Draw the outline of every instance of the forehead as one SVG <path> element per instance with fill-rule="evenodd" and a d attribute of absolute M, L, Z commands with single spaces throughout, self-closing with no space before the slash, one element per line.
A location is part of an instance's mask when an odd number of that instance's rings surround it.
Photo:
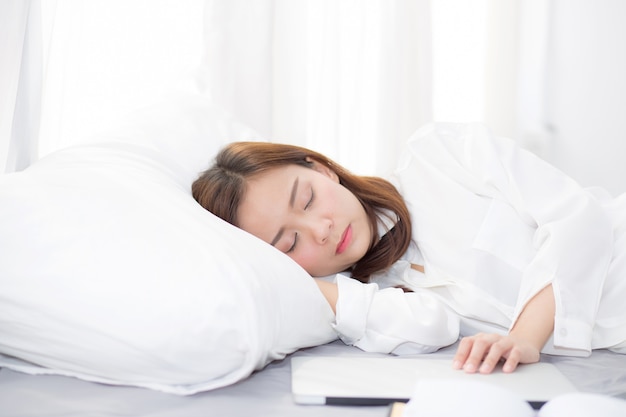
<path fill-rule="evenodd" d="M 248 179 L 243 197 L 243 202 L 258 204 L 268 200 L 277 203 L 282 201 L 273 199 L 277 197 L 289 198 L 293 185 L 295 181 L 302 182 L 303 179 L 307 179 L 310 175 L 316 172 L 312 169 L 293 164 L 289 164 L 264 171 L 253 176 Z"/>
<path fill-rule="evenodd" d="M 270 241 L 281 226 L 282 218 L 287 212 L 294 182 L 298 178 L 301 182 L 303 177 L 315 172 L 311 169 L 291 164 L 268 170 L 254 176 L 248 180 L 246 190 L 239 206 L 237 215 L 239 227 L 266 241 Z"/>
<path fill-rule="evenodd" d="M 293 164 L 285 164 L 287 165 L 278 166 L 256 174 L 247 179 L 248 186 L 246 190 L 246 194 L 252 191 L 252 192 L 261 187 L 271 186 L 289 181 L 293 181 L 298 175 L 301 175 L 301 170 L 308 170 L 308 168 Z"/>

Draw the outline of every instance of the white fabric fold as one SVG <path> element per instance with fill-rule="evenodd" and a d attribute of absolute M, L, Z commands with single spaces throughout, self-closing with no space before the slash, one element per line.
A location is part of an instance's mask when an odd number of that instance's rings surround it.
<path fill-rule="evenodd" d="M 424 290 L 406 294 L 402 289 L 396 288 L 379 289 L 378 284 L 364 284 L 358 281 L 338 274 L 336 279 L 339 295 L 336 307 L 336 320 L 334 327 L 344 342 L 366 351 L 399 354 L 412 354 L 433 352 L 456 341 L 459 335 L 459 318 L 432 294 Z"/>

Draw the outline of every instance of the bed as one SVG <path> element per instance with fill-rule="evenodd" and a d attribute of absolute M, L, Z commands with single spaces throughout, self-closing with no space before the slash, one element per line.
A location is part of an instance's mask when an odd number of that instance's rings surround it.
<path fill-rule="evenodd" d="M 229 141 L 261 139 L 201 95 L 178 95 L 134 114 L 105 132 L 79 145 L 50 154 L 24 171 L 0 176 L 0 416 L 184 416 L 204 415 L 341 416 L 385 416 L 387 407 L 301 406 L 294 404 L 290 392 L 290 357 L 305 355 L 372 355 L 338 341 L 332 327 L 333 313 L 309 276 L 285 255 L 204 211 L 190 196 L 190 184 L 222 145 Z M 626 358 L 606 351 L 597 351 L 588 359 L 543 356 L 542 360 L 554 363 L 582 391 L 626 398 Z M 432 355 L 451 358 L 454 345 Z"/>
<path fill-rule="evenodd" d="M 290 357 L 305 355 L 374 355 L 335 341 L 328 344 L 299 350 L 284 359 L 271 363 L 264 369 L 233 385 L 189 396 L 178 396 L 147 389 L 104 385 L 61 376 L 34 376 L 4 369 L 0 371 L 0 403 L 2 407 L 1 415 L 17 417 L 52 416 L 144 416 L 148 417 L 209 416 L 279 416 L 302 417 L 310 416 L 323 417 L 343 417 L 360 416 L 383 417 L 387 415 L 387 407 L 331 406 L 307 406 L 295 404 L 291 398 L 290 385 Z M 626 361 L 619 355 L 606 351 L 595 351 L 591 357 L 586 359 L 543 356 L 542 360 L 554 363 L 581 391 L 605 394 L 626 399 Z M 455 347 L 450 347 L 432 355 L 450 358 Z"/>

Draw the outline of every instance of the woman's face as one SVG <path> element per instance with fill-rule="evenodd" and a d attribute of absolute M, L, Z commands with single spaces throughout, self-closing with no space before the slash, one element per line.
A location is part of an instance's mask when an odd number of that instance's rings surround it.
<path fill-rule="evenodd" d="M 288 255 L 313 276 L 327 276 L 346 270 L 363 257 L 369 248 L 372 237 L 372 230 L 363 207 L 353 193 L 340 184 L 334 171 L 313 161 L 313 169 L 292 164 L 272 169 L 256 176 L 249 180 L 247 190 L 238 210 L 238 226 L 269 243 Z"/>

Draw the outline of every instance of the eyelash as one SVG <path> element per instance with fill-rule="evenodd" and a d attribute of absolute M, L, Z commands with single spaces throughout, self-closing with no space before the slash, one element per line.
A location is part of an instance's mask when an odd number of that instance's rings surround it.
<path fill-rule="evenodd" d="M 314 200 L 315 196 L 315 195 L 312 189 L 311 192 L 311 196 L 309 200 L 306 205 L 305 204 L 304 210 L 306 210 L 310 207 Z"/>
<path fill-rule="evenodd" d="M 286 253 L 290 253 L 294 251 L 297 243 L 298 238 L 298 234 L 296 233 L 294 237 L 294 241 L 290 248 L 288 249 Z"/>
<path fill-rule="evenodd" d="M 296 247 L 298 238 L 298 234 L 296 233 L 294 237 L 294 241 L 290 248 L 288 249 L 286 253 L 290 253 L 294 251 Z M 304 210 L 306 210 L 310 207 L 314 200 L 315 196 L 315 195 L 312 189 L 311 192 L 311 196 L 309 200 L 306 204 L 304 208 Z"/>

